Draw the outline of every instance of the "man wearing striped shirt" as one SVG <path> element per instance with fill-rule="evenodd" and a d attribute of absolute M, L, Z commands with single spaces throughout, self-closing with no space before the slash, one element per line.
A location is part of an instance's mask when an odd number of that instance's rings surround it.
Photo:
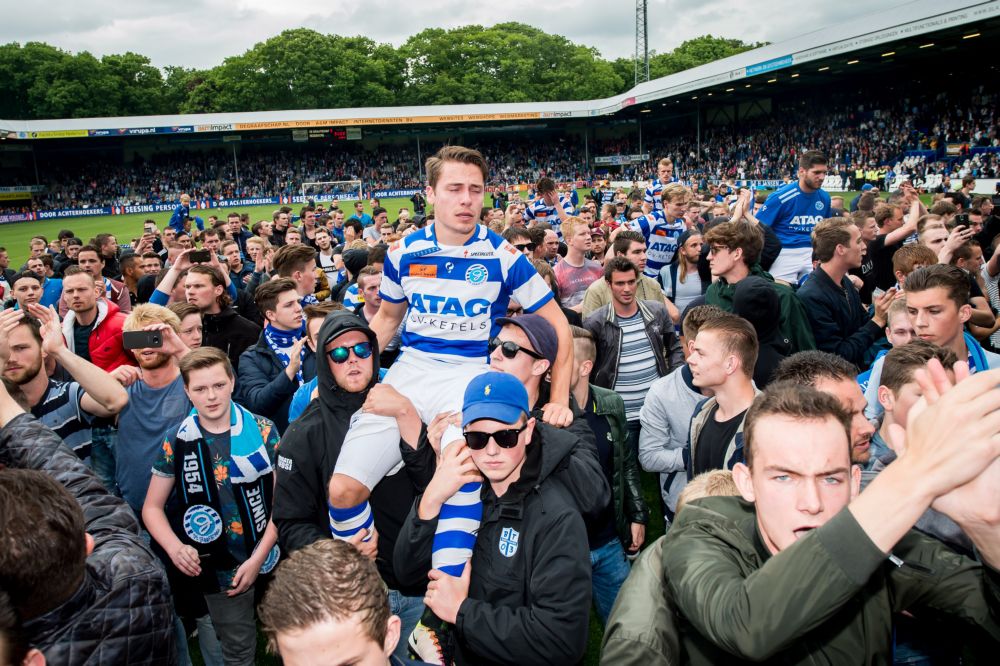
<path fill-rule="evenodd" d="M 0 314 L 0 365 L 4 378 L 18 385 L 27 398 L 32 414 L 56 433 L 82 459 L 89 462 L 91 443 L 91 424 L 95 417 L 113 417 L 129 402 L 126 391 L 110 374 L 67 349 L 58 317 L 53 307 L 47 308 L 32 303 L 27 313 L 23 310 L 7 310 Z M 49 359 L 54 360 L 73 380 L 61 381 L 49 377 L 45 367 Z M 108 484 L 113 482 L 113 477 L 102 481 Z"/>
<path fill-rule="evenodd" d="M 584 326 L 593 334 L 597 347 L 597 357 L 592 381 L 595 385 L 615 390 L 623 399 L 625 404 L 629 444 L 637 453 L 640 426 L 639 413 L 650 386 L 655 380 L 668 374 L 683 362 L 683 353 L 675 334 L 673 323 L 662 301 L 640 300 L 635 297 L 640 270 L 624 256 L 616 256 L 606 262 L 604 277 L 611 290 L 611 302 L 594 311 L 585 319 Z"/>

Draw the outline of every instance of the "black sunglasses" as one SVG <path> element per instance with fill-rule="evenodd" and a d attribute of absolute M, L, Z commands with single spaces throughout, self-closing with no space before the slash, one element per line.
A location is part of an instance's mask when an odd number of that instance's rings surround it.
<path fill-rule="evenodd" d="M 463 433 L 468 447 L 472 450 L 481 450 L 485 448 L 491 438 L 495 441 L 500 448 L 508 449 L 513 448 L 517 445 L 519 436 L 527 427 L 527 422 L 522 427 L 502 430 L 492 433 L 487 433 L 475 431 L 466 431 Z"/>
<path fill-rule="evenodd" d="M 504 357 L 512 360 L 518 352 L 523 352 L 533 358 L 540 360 L 545 360 L 541 354 L 525 348 L 511 341 L 502 341 L 498 338 L 494 338 L 489 341 L 488 346 L 489 353 L 491 354 L 499 347 Z"/>
<path fill-rule="evenodd" d="M 329 358 L 335 363 L 340 364 L 348 361 L 351 351 L 360 359 L 368 359 L 372 354 L 372 346 L 370 342 L 364 342 L 349 346 L 338 347 L 331 349 L 328 353 Z"/>
<path fill-rule="evenodd" d="M 518 250 L 522 252 L 526 250 L 530 251 L 534 251 L 536 247 L 536 243 L 528 243 L 524 244 L 515 244 L 514 247 Z"/>

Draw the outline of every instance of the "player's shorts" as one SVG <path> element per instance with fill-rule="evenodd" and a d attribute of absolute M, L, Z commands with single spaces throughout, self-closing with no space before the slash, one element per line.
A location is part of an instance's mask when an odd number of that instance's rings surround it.
<path fill-rule="evenodd" d="M 801 278 L 812 272 L 812 247 L 804 248 L 783 248 L 768 272 L 772 275 L 775 280 L 782 280 L 795 286 Z"/>
<path fill-rule="evenodd" d="M 438 414 L 444 412 L 461 412 L 465 390 L 472 378 L 490 370 L 486 363 L 459 363 L 451 364 L 427 358 L 412 352 L 404 352 L 387 371 L 383 382 L 392 386 L 411 401 L 422 421 L 428 424 Z M 362 483 L 370 490 L 402 463 L 399 447 L 400 435 L 396 418 L 358 412 L 353 418 L 336 464 L 335 473 L 348 476 Z M 451 426 L 442 437 L 442 446 L 461 438 L 461 429 Z"/>

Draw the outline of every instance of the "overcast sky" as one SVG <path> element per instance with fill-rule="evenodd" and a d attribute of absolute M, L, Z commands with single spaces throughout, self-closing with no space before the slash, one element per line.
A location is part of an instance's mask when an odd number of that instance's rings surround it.
<path fill-rule="evenodd" d="M 496 3 L 465 0 L 207 0 L 52 0 L 39 3 L 10 1 L 0 22 L 0 43 L 42 41 L 70 51 L 88 50 L 96 56 L 131 51 L 147 55 L 156 66 L 177 65 L 207 69 L 288 28 L 307 27 L 326 33 L 369 36 L 376 41 L 400 45 L 411 35 L 429 27 L 448 28 L 471 24 L 489 25 L 510 20 L 520 21 L 599 49 L 605 58 L 630 57 L 634 51 L 634 4 L 629 0 L 505 0 Z M 705 34 L 748 41 L 781 41 L 880 8 L 905 3 L 901 0 L 848 0 L 807 4 L 799 0 L 648 0 L 649 47 L 660 52 L 669 51 L 687 39 Z"/>

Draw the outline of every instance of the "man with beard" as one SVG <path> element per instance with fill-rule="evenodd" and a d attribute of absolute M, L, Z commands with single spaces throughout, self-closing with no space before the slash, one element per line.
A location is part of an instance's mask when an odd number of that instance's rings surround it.
<path fill-rule="evenodd" d="M 410 402 L 394 391 L 372 391 L 378 378 L 377 342 L 374 332 L 356 314 L 336 310 L 326 317 L 317 336 L 317 397 L 289 427 L 280 441 L 273 514 L 282 550 L 287 553 L 331 537 L 331 532 L 326 483 L 332 475 L 353 415 L 377 394 L 383 405 L 390 400 L 412 410 Z M 402 619 L 402 634 L 408 636 L 419 620 L 422 610 L 423 585 L 402 590 L 395 577 L 391 562 L 396 537 L 408 513 L 415 494 L 408 474 L 401 470 L 383 477 L 373 488 L 370 501 L 378 528 L 377 540 L 362 542 L 368 531 L 359 532 L 350 541 L 364 553 L 375 558 L 379 573 L 389 589 L 390 611 Z M 405 657 L 407 643 L 402 640 L 395 650 L 398 656 Z"/>
<path fill-rule="evenodd" d="M 83 460 L 90 459 L 91 423 L 95 417 L 110 418 L 127 405 L 127 394 L 111 375 L 79 356 L 70 352 L 66 346 L 55 310 L 34 304 L 27 307 L 31 317 L 23 310 L 10 310 L 0 313 L 0 365 L 4 377 L 20 387 L 26 398 L 32 414 L 51 429 Z M 45 362 L 50 356 L 71 378 L 71 382 L 49 378 L 44 368 Z"/>
<path fill-rule="evenodd" d="M 129 404 L 121 411 L 118 422 L 119 442 L 116 478 L 122 496 L 138 515 L 141 511 L 149 484 L 151 471 L 167 430 L 187 417 L 191 408 L 178 367 L 178 362 L 189 350 L 178 337 L 180 322 L 176 314 L 164 307 L 152 304 L 140 304 L 127 318 L 123 327 L 124 331 L 156 330 L 161 333 L 163 344 L 161 348 L 143 348 L 130 350 L 139 366 L 121 366 L 112 374 L 127 389 Z"/>

